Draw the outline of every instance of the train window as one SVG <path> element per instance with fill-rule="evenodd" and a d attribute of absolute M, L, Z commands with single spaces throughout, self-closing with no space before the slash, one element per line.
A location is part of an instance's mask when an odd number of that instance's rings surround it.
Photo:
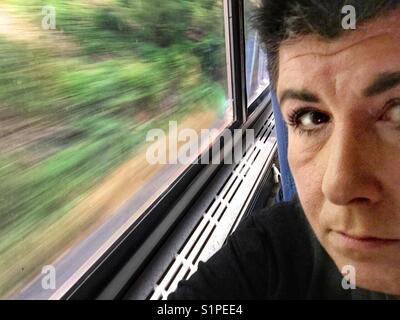
<path fill-rule="evenodd" d="M 247 103 L 249 107 L 255 99 L 267 88 L 270 83 L 267 66 L 267 56 L 262 47 L 258 33 L 252 28 L 251 21 L 252 14 L 261 2 L 257 0 L 244 0 L 244 7 L 245 39 L 246 67 Z"/>
<path fill-rule="evenodd" d="M 147 151 L 154 141 L 146 139 L 152 128 L 166 133 L 164 142 L 174 139 L 172 130 L 188 128 L 198 133 L 205 128 L 221 131 L 232 123 L 233 115 L 228 88 L 223 1 L 205 0 L 170 0 L 48 1 L 46 6 L 39 0 L 3 0 L 0 5 L 0 235 L 0 298 L 49 298 L 59 289 L 77 280 L 77 276 L 90 267 L 98 258 L 188 167 L 191 163 L 149 163 Z M 262 56 L 255 33 L 249 31 L 248 47 L 252 50 L 251 97 L 265 82 L 261 71 Z M 183 142 L 172 141 L 164 150 L 169 158 Z M 57 272 L 57 283 L 52 282 L 52 272 Z"/>

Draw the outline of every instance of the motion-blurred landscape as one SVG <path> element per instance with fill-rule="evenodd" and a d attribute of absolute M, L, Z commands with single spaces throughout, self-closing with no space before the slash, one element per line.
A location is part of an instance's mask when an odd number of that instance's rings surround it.
<path fill-rule="evenodd" d="M 197 131 L 212 126 L 215 121 L 224 118 L 226 111 L 227 90 L 223 9 L 222 0 L 47 0 L 2 0 L 0 4 L 0 298 L 6 298 L 15 295 L 39 274 L 43 266 L 57 260 L 72 246 L 90 233 L 127 199 L 144 185 L 160 168 L 150 168 L 145 162 L 146 133 L 153 128 L 168 130 L 168 122 L 172 120 Z M 43 30 L 43 6 L 53 6 L 56 11 L 56 30 Z"/>

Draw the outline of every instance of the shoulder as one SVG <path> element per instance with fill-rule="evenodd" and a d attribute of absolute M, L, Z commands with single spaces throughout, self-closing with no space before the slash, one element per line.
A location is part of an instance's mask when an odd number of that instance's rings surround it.
<path fill-rule="evenodd" d="M 260 261 L 264 264 L 268 264 L 268 276 L 269 288 L 268 296 L 271 298 L 295 298 L 304 297 L 309 288 L 316 259 L 315 255 L 319 253 L 320 246 L 305 216 L 300 204 L 297 199 L 291 202 L 278 204 L 270 208 L 263 209 L 256 212 L 251 216 L 243 220 L 241 224 L 229 239 L 243 258 L 252 258 L 253 263 Z"/>
<path fill-rule="evenodd" d="M 196 273 L 187 281 L 181 282 L 176 293 L 171 295 L 169 299 L 264 299 L 297 298 L 304 296 L 311 276 L 313 259 L 313 252 L 308 227 L 300 206 L 295 202 L 276 205 L 269 209 L 263 209 L 244 219 L 234 233 L 227 240 L 224 246 L 212 257 L 206 263 L 200 262 Z"/>
<path fill-rule="evenodd" d="M 263 240 L 268 241 L 274 240 L 279 241 L 280 245 L 287 243 L 292 243 L 304 245 L 311 245 L 315 240 L 314 235 L 301 207 L 299 202 L 296 198 L 294 201 L 277 204 L 270 208 L 265 208 L 257 211 L 252 215 L 243 220 L 233 235 L 236 237 L 243 233 L 254 232 Z M 296 242 L 301 238 L 302 242 Z"/>

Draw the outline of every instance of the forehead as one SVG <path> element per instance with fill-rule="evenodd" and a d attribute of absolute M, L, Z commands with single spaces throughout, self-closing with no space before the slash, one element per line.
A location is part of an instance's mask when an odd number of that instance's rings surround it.
<path fill-rule="evenodd" d="M 277 87 L 278 94 L 289 87 L 296 89 L 310 89 L 312 85 L 316 90 L 318 86 L 330 87 L 333 93 L 344 79 L 351 80 L 352 86 L 361 86 L 375 74 L 400 68 L 400 10 L 395 10 L 391 14 L 383 15 L 372 21 L 360 26 L 355 30 L 347 31 L 340 38 L 330 41 L 311 35 L 304 36 L 294 41 L 283 43 L 280 48 L 279 57 L 279 77 Z"/>

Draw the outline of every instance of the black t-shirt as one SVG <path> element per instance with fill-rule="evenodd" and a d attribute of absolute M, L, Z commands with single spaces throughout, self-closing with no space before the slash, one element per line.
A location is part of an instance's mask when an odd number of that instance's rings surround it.
<path fill-rule="evenodd" d="M 221 249 L 205 263 L 199 263 L 197 272 L 192 275 L 189 280 L 180 282 L 176 291 L 168 296 L 168 300 L 209 300 L 220 299 L 224 300 L 297 299 L 390 299 L 387 295 L 359 289 L 343 289 L 342 284 L 343 278 L 337 267 L 320 244 L 310 226 L 298 200 L 289 203 L 279 204 L 270 209 L 263 209 L 243 221 Z"/>

